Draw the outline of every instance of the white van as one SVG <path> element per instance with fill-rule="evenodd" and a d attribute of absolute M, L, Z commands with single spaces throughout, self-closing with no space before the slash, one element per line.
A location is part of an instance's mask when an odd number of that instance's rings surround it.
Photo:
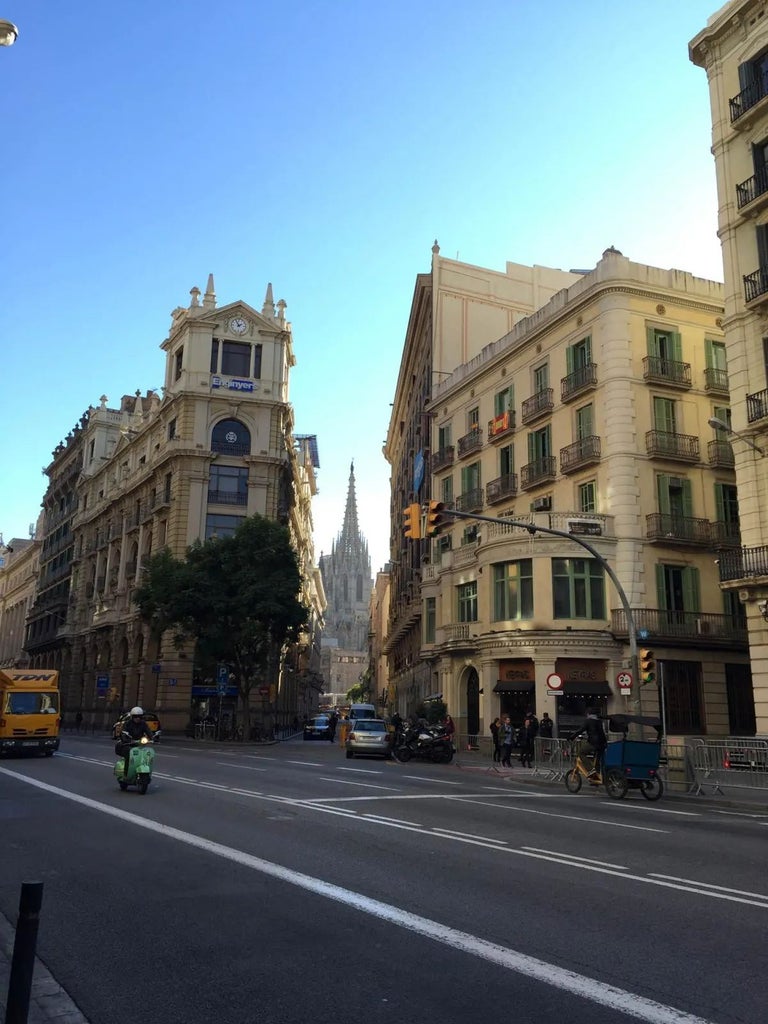
<path fill-rule="evenodd" d="M 375 706 L 371 704 L 359 703 L 350 705 L 349 720 L 360 719 L 373 719 L 377 718 Z"/>

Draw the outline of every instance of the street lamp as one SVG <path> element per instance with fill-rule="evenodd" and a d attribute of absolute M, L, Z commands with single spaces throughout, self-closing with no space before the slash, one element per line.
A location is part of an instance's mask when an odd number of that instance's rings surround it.
<path fill-rule="evenodd" d="M 764 449 L 755 444 L 751 439 L 737 431 L 724 421 L 716 417 L 710 417 L 707 424 L 714 429 L 721 430 L 730 435 L 736 436 L 762 457 L 765 457 L 766 453 Z"/>
<path fill-rule="evenodd" d="M 10 47 L 15 42 L 19 34 L 16 26 L 9 21 L 0 19 L 0 46 Z"/>

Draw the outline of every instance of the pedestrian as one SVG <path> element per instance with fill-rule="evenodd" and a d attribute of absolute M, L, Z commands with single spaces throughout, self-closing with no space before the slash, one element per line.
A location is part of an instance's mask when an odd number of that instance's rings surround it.
<path fill-rule="evenodd" d="M 329 736 L 330 742 L 334 742 L 335 736 L 338 720 L 338 716 L 335 710 L 332 711 L 329 717 Z"/>
<path fill-rule="evenodd" d="M 76 730 L 79 734 L 83 720 L 83 715 L 81 710 L 78 710 L 75 716 Z"/>
<path fill-rule="evenodd" d="M 443 727 L 449 739 L 453 742 L 453 738 L 455 733 L 455 724 L 450 714 L 446 714 L 443 723 Z"/>
<path fill-rule="evenodd" d="M 511 768 L 511 755 L 514 738 L 514 731 L 509 714 L 505 715 L 501 726 L 502 752 L 501 762 L 502 766 Z"/>
<path fill-rule="evenodd" d="M 490 726 L 490 731 L 492 736 L 493 746 L 493 762 L 498 764 L 501 760 L 501 744 L 500 739 L 501 719 L 497 716 L 492 722 Z"/>
<path fill-rule="evenodd" d="M 541 720 L 539 724 L 539 734 L 542 738 L 551 739 L 553 735 L 553 728 L 554 724 L 547 712 L 544 712 Z"/>
<path fill-rule="evenodd" d="M 520 761 L 521 766 L 533 768 L 534 743 L 539 730 L 539 723 L 533 711 L 529 709 L 526 714 L 522 729 Z"/>

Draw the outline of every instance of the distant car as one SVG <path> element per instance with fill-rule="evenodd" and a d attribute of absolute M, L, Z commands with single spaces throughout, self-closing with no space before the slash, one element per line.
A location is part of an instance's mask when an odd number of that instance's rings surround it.
<path fill-rule="evenodd" d="M 363 755 L 382 756 L 386 758 L 391 758 L 391 735 L 386 723 L 382 720 L 370 718 L 360 718 L 352 721 L 350 730 L 346 740 L 346 757 L 352 759 L 356 754 Z"/>
<path fill-rule="evenodd" d="M 158 716 L 152 712 L 145 712 L 144 718 L 150 730 L 153 734 L 153 738 L 156 743 L 159 739 L 162 732 Z M 118 739 L 122 730 L 123 725 L 131 718 L 130 712 L 126 712 L 119 717 L 112 730 L 113 739 Z"/>
<path fill-rule="evenodd" d="M 358 703 L 356 704 L 351 704 L 348 716 L 350 720 L 365 719 L 377 719 L 376 709 L 373 704 Z"/>
<path fill-rule="evenodd" d="M 303 737 L 304 741 L 317 739 L 329 741 L 331 736 L 330 720 L 328 716 L 322 715 L 316 717 L 305 723 L 303 731 Z"/>

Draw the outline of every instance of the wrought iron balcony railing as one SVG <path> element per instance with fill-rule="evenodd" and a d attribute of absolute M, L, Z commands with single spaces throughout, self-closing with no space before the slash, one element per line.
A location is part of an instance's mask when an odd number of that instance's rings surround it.
<path fill-rule="evenodd" d="M 517 494 L 518 486 L 518 481 L 517 474 L 512 473 L 500 477 L 488 482 L 486 486 L 486 500 L 489 505 L 504 500 Z"/>
<path fill-rule="evenodd" d="M 560 466 L 562 474 L 571 472 L 586 465 L 592 464 L 600 460 L 601 454 L 601 438 L 595 434 L 580 439 L 572 444 L 560 449 Z"/>
<path fill-rule="evenodd" d="M 521 408 L 522 422 L 526 424 L 540 417 L 549 413 L 554 408 L 553 393 L 553 388 L 545 388 L 524 401 Z"/>
<path fill-rule="evenodd" d="M 768 76 L 761 75 L 733 98 L 729 99 L 730 117 L 731 123 L 734 123 L 768 94 Z"/>
<path fill-rule="evenodd" d="M 247 505 L 247 492 L 237 492 L 229 490 L 208 490 L 208 504 Z"/>
<path fill-rule="evenodd" d="M 529 489 L 542 483 L 549 482 L 555 479 L 557 470 L 556 465 L 556 458 L 553 456 L 548 456 L 534 461 L 522 467 L 521 474 L 521 487 L 524 489 Z"/>
<path fill-rule="evenodd" d="M 453 464 L 454 458 L 454 446 L 447 446 L 436 451 L 432 456 L 432 467 L 433 471 L 437 471 L 448 466 Z"/>
<path fill-rule="evenodd" d="M 648 455 L 693 462 L 697 462 L 699 458 L 699 440 L 696 436 L 656 430 L 646 431 L 646 449 Z"/>
<path fill-rule="evenodd" d="M 478 450 L 482 447 L 483 441 L 483 433 L 479 425 L 474 427 L 466 434 L 458 440 L 458 456 L 461 458 Z"/>
<path fill-rule="evenodd" d="M 715 440 L 708 442 L 707 448 L 709 465 L 714 468 L 733 468 L 735 463 L 733 449 L 730 443 L 726 441 Z"/>
<path fill-rule="evenodd" d="M 487 432 L 488 440 L 497 440 L 510 434 L 514 431 L 516 424 L 516 415 L 514 411 L 510 410 L 495 417 L 488 422 L 488 430 Z"/>
<path fill-rule="evenodd" d="M 768 389 L 763 390 L 746 396 L 747 408 L 747 421 L 751 423 L 764 418 L 768 415 Z"/>
<path fill-rule="evenodd" d="M 647 539 L 653 541 L 662 541 L 666 543 L 679 543 L 699 545 L 708 547 L 712 545 L 712 525 L 709 520 L 668 514 L 653 513 L 646 516 Z"/>
<path fill-rule="evenodd" d="M 455 507 L 457 511 L 466 512 L 479 511 L 483 506 L 484 502 L 483 487 L 475 488 L 457 497 Z"/>
<path fill-rule="evenodd" d="M 711 367 L 705 368 L 705 390 L 708 392 L 717 392 L 725 395 L 729 394 L 729 383 L 727 370 Z"/>
<path fill-rule="evenodd" d="M 738 550 L 720 553 L 718 565 L 720 582 L 726 582 L 738 580 L 747 580 L 759 577 L 768 577 L 768 545 L 753 547 L 743 547 Z"/>
<path fill-rule="evenodd" d="M 587 390 L 597 385 L 597 367 L 595 363 L 591 362 L 580 367 L 565 377 L 561 379 L 561 401 L 566 402 Z"/>
<path fill-rule="evenodd" d="M 740 521 L 730 521 L 718 520 L 711 523 L 712 531 L 713 545 L 716 547 L 739 547 L 741 544 Z"/>
<path fill-rule="evenodd" d="M 741 209 L 749 204 L 762 195 L 768 192 L 768 167 L 762 167 L 755 175 L 741 183 L 736 185 L 737 201 L 737 208 Z"/>
<path fill-rule="evenodd" d="M 689 363 L 672 360 L 658 356 L 648 356 L 643 358 L 643 374 L 644 380 L 685 388 L 690 388 L 692 384 L 691 367 Z"/>
<path fill-rule="evenodd" d="M 690 642 L 697 645 L 715 645 L 743 648 L 747 646 L 747 631 L 746 620 L 743 615 L 731 615 L 690 611 L 640 608 L 632 611 L 637 630 L 643 630 L 647 635 L 646 643 L 665 641 Z M 625 609 L 612 609 L 611 614 L 611 632 L 618 637 L 628 637 L 628 632 Z"/>
<path fill-rule="evenodd" d="M 745 302 L 748 304 L 762 298 L 768 291 L 768 271 L 761 268 L 749 274 L 743 276 L 745 295 Z"/>
<path fill-rule="evenodd" d="M 226 441 L 211 441 L 211 452 L 222 453 L 234 456 L 244 456 L 250 454 L 250 443 L 236 442 L 230 443 Z"/>

